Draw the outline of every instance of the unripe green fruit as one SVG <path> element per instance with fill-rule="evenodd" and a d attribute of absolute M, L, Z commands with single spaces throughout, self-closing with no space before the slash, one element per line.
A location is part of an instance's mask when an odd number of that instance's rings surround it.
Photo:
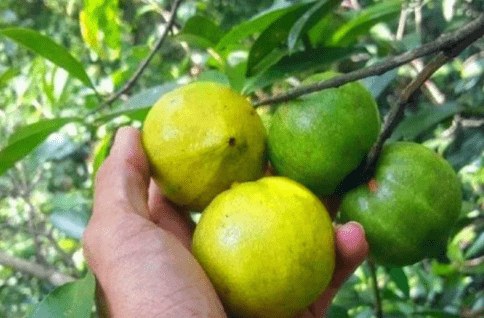
<path fill-rule="evenodd" d="M 375 176 L 369 182 L 350 191 L 344 196 L 341 207 L 341 217 L 343 221 L 355 220 L 363 225 L 370 247 L 370 252 L 378 263 L 391 266 L 403 266 L 412 264 L 428 257 L 435 257 L 444 253 L 449 233 L 460 212 L 462 196 L 459 180 L 450 164 L 437 154 L 429 149 L 417 143 L 405 142 L 398 142 L 385 146 L 377 163 Z"/>
<path fill-rule="evenodd" d="M 273 115 L 268 138 L 268 148 L 269 158 L 277 174 L 288 177 L 305 185 L 317 195 L 328 195 L 333 193 L 338 184 L 352 171 L 357 167 L 368 152 L 377 138 L 380 128 L 380 120 L 377 105 L 371 93 L 359 82 L 352 82 L 336 88 L 331 88 L 296 99 L 279 106 Z M 328 72 L 308 78 L 303 84 L 311 83 L 332 77 L 337 73 Z"/>

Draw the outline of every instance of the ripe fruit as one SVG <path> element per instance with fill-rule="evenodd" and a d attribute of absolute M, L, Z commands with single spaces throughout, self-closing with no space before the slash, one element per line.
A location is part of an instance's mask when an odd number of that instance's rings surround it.
<path fill-rule="evenodd" d="M 174 90 L 160 98 L 147 115 L 143 129 L 142 140 L 152 171 L 152 176 L 163 188 L 167 197 L 174 202 L 189 209 L 202 211 L 216 195 L 229 188 L 234 181 L 241 182 L 255 180 L 263 176 L 266 166 L 266 157 L 265 153 L 266 133 L 261 121 L 255 110 L 245 98 L 222 85 L 208 82 L 196 82 Z"/>
<path fill-rule="evenodd" d="M 398 142 L 385 147 L 377 163 L 375 176 L 368 184 L 357 187 L 346 194 L 343 199 L 341 207 L 341 216 L 344 221 L 353 220 L 360 222 L 365 229 L 371 252 L 377 262 L 383 264 L 393 266 L 403 266 L 412 264 L 421 260 L 426 257 L 438 256 L 445 248 L 449 233 L 461 210 L 461 192 L 459 180 L 449 163 L 433 151 L 419 144 L 407 142 Z"/>
<path fill-rule="evenodd" d="M 373 97 L 360 82 L 352 82 L 337 88 L 333 88 L 314 93 L 286 103 L 277 108 L 273 117 L 269 132 L 268 143 L 269 158 L 276 172 L 281 175 L 286 176 L 305 185 L 317 195 L 328 195 L 332 193 L 340 182 L 353 170 L 358 166 L 377 138 L 380 128 L 380 119 L 376 103 Z M 305 82 L 313 82 L 334 76 L 336 73 L 323 73 L 310 78 Z"/>
<path fill-rule="evenodd" d="M 334 269 L 335 255 L 333 239 L 334 235 L 331 220 L 325 208 L 316 196 L 298 182 L 282 177 L 266 177 L 257 181 L 238 184 L 216 197 L 203 213 L 193 237 L 192 252 L 207 274 L 226 307 L 237 317 L 292 317 L 316 300 L 329 283 Z"/>

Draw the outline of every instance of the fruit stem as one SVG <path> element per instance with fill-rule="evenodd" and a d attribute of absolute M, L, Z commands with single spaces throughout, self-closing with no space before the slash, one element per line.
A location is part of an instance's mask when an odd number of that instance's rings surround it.
<path fill-rule="evenodd" d="M 379 292 L 377 277 L 376 266 L 372 259 L 368 257 L 367 261 L 372 277 L 373 285 L 375 296 L 375 314 L 377 318 L 383 318 L 382 305 L 382 301 L 380 295 L 380 290 Z"/>

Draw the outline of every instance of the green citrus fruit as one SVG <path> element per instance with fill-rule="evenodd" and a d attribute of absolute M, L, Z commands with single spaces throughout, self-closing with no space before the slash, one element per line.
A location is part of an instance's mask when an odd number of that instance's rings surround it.
<path fill-rule="evenodd" d="M 292 317 L 316 300 L 330 282 L 335 263 L 334 234 L 331 220 L 325 208 L 317 197 L 301 184 L 284 177 L 266 177 L 257 181 L 238 184 L 216 197 L 203 213 L 193 237 L 192 252 L 209 277 L 225 306 L 234 317 Z"/>
<path fill-rule="evenodd" d="M 209 82 L 196 82 L 174 90 L 161 97 L 149 112 L 144 122 L 142 140 L 152 171 L 152 176 L 163 189 L 170 200 L 189 209 L 201 211 L 219 193 L 229 188 L 232 183 L 255 180 L 263 176 L 266 166 L 266 133 L 260 118 L 248 100 L 224 86 Z"/>
<path fill-rule="evenodd" d="M 278 107 L 273 115 L 269 133 L 268 142 L 269 158 L 276 172 L 280 175 L 286 176 L 303 184 L 318 195 L 330 195 L 344 178 L 359 165 L 376 140 L 380 129 L 380 120 L 377 105 L 371 93 L 359 82 L 352 82 L 337 88 L 333 88 L 314 93 L 286 103 Z M 323 73 L 307 79 L 303 84 L 317 81 L 334 76 L 335 73 Z"/>
<path fill-rule="evenodd" d="M 398 142 L 385 146 L 377 163 L 375 176 L 366 184 L 353 189 L 344 196 L 341 207 L 341 216 L 344 221 L 354 220 L 362 224 L 365 229 L 371 252 L 377 262 L 392 266 L 403 266 L 412 264 L 421 260 L 426 257 L 435 257 L 444 252 L 449 233 L 461 210 L 461 192 L 460 183 L 453 169 L 447 161 L 431 150 L 419 144 L 408 142 Z"/>

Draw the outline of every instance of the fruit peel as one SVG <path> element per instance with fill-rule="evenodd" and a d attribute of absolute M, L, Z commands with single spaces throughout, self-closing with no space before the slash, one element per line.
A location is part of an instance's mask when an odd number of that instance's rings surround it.
<path fill-rule="evenodd" d="M 220 84 L 208 82 L 195 82 L 174 90 L 164 95 L 152 108 L 144 121 L 142 141 L 151 169 L 152 177 L 163 189 L 167 197 L 173 202 L 188 209 L 202 211 L 216 195 L 225 190 L 235 181 L 241 182 L 255 180 L 263 176 L 267 164 L 266 145 L 266 133 L 261 120 L 249 101 L 229 88 Z"/>
<path fill-rule="evenodd" d="M 373 258 L 380 264 L 391 266 L 403 266 L 413 264 L 427 257 L 436 257 L 444 253 L 448 236 L 461 210 L 462 193 L 459 180 L 450 164 L 433 151 L 421 145 L 410 142 L 398 142 L 385 146 L 377 163 L 375 175 L 371 181 L 352 190 L 345 194 L 340 209 L 343 222 L 354 220 L 362 224 L 365 230 Z"/>
<path fill-rule="evenodd" d="M 344 178 L 359 165 L 377 139 L 380 129 L 380 119 L 377 105 L 371 93 L 359 82 L 352 82 L 336 88 L 331 88 L 293 100 L 279 106 L 276 110 L 272 118 L 268 139 L 268 151 L 270 160 L 277 174 L 285 176 L 302 183 L 318 195 L 330 195 Z M 307 79 L 303 84 L 308 84 L 332 77 L 337 73 L 329 72 L 316 75 Z"/>
<path fill-rule="evenodd" d="M 204 269 L 222 300 L 232 315 L 239 317 L 293 317 L 316 300 L 330 282 L 335 263 L 334 232 L 331 220 L 324 206 L 317 197 L 306 188 L 295 181 L 282 177 L 266 177 L 254 182 L 240 183 L 216 197 L 203 213 L 193 237 L 192 252 Z"/>

